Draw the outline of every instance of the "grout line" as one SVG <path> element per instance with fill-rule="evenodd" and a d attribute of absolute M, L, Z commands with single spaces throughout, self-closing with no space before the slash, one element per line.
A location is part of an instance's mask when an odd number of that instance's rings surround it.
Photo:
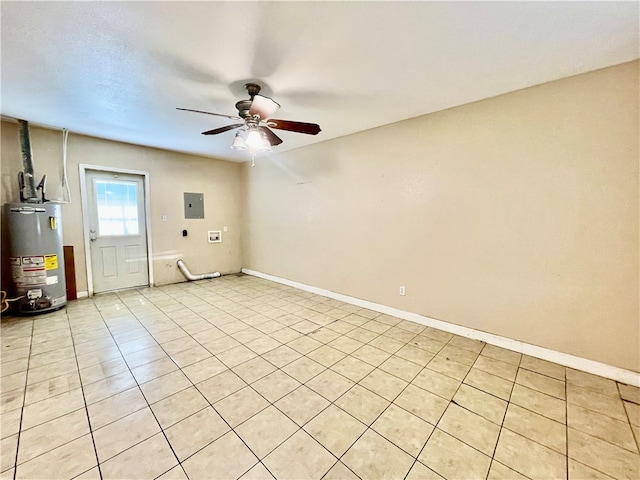
<path fill-rule="evenodd" d="M 399 408 L 406 411 L 410 414 L 413 415 L 431 425 L 432 424 L 421 417 L 405 409 L 401 406 L 394 403 L 411 384 L 416 388 L 422 388 L 412 383 L 419 374 L 426 369 L 431 360 L 425 364 L 425 365 L 413 378 L 410 382 L 407 382 L 407 384 L 401 391 L 391 402 L 374 420 L 369 427 L 370 428 L 384 413 L 388 409 L 390 405 L 394 405 Z M 407 477 L 413 468 L 416 462 L 418 462 L 418 458 L 426 446 L 429 440 L 435 431 L 439 422 L 452 400 L 448 400 L 449 403 L 445 409 L 440 416 L 440 418 L 433 424 L 433 429 L 427 437 L 424 443 L 415 456 L 407 452 L 413 459 L 412 465 L 407 472 L 405 479 Z M 438 351 L 432 358 L 432 359 L 442 351 L 448 343 L 447 341 Z M 421 333 L 416 333 L 413 338 L 405 343 L 405 346 L 410 344 L 413 339 Z M 383 438 L 395 445 L 392 441 L 383 436 Z M 430 393 L 439 396 L 433 392 L 428 392 Z M 399 448 L 404 451 L 400 446 L 396 445 Z M 361 385 L 362 388 L 367 388 L 365 387 Z M 431 468 L 427 467 L 428 468 L 433 471 Z M 365 376 L 363 379 L 367 377 Z M 430 353 L 432 352 L 427 352 Z M 403 357 L 398 357 L 401 358 Z M 440 372 L 435 372 L 438 373 Z"/>
<path fill-rule="evenodd" d="M 121 356 L 127 366 L 128 372 L 133 379 L 137 387 L 140 391 L 143 397 L 147 403 L 147 407 L 150 411 L 154 417 L 168 445 L 175 457 L 179 465 L 180 463 L 178 457 L 173 448 L 173 447 L 168 440 L 160 423 L 157 418 L 157 417 L 144 393 L 140 387 L 140 385 L 137 380 L 133 374 L 132 370 L 125 358 L 115 337 L 109 326 L 101 313 L 102 318 L 110 333 L 112 338 L 116 345 L 116 347 L 120 353 Z M 142 443 L 155 435 L 155 434 L 150 437 L 144 439 L 134 444 L 112 456 L 105 460 L 105 462 L 109 460 Z M 138 323 L 141 321 L 131 311 L 128 306 L 125 305 L 127 309 L 135 318 Z M 141 410 L 136 410 L 136 411 L 118 419 L 110 423 L 114 423 L 124 418 Z M 98 457 L 98 467 L 100 468 L 101 463 L 105 463 L 100 461 Z M 115 294 L 118 299 L 122 300 L 119 295 Z M 114 396 L 123 392 L 121 391 L 111 396 Z M 91 432 L 93 438 L 93 429 Z M 97 449 L 96 451 L 96 457 L 97 455 Z M 107 397 L 105 398 L 111 398 Z M 95 441 L 94 444 L 95 447 Z M 101 476 L 102 479 L 102 473 Z"/>
<path fill-rule="evenodd" d="M 82 392 L 84 407 L 89 429 L 89 433 L 91 437 L 93 447 L 97 466 L 100 479 L 104 478 L 101 471 L 100 463 L 101 463 L 99 459 L 92 426 L 91 425 L 91 421 L 88 410 L 88 406 L 84 390 L 84 386 L 80 372 L 80 367 L 78 361 L 78 354 L 77 354 L 75 341 L 73 337 L 73 330 L 69 322 L 69 327 L 70 331 L 72 344 L 74 352 L 74 356 L 76 363 L 77 368 L 77 372 L 80 383 L 80 388 Z M 67 312 L 67 321 L 69 321 Z"/>
<path fill-rule="evenodd" d="M 31 321 L 31 330 L 29 346 L 29 354 L 27 362 L 27 368 L 24 383 L 22 402 L 20 409 L 21 409 L 19 425 L 19 429 L 17 434 L 16 445 L 16 450 L 14 458 L 13 466 L 14 470 L 13 475 L 13 480 L 16 480 L 17 470 L 18 472 L 18 466 L 17 462 L 20 449 L 20 442 L 22 434 L 22 423 L 24 419 L 24 412 L 26 397 L 26 392 L 28 383 L 29 373 L 29 365 L 31 361 L 31 353 L 33 345 L 33 341 L 34 321 Z"/>
<path fill-rule="evenodd" d="M 503 432 L 506 428 L 504 425 L 511 403 L 511 400 L 516 383 L 517 375 L 518 372 L 521 367 L 523 355 L 521 354 L 517 365 L 516 374 L 513 379 L 511 389 L 508 400 L 506 400 L 506 406 L 504 414 L 501 421 L 499 434 L 494 447 L 493 453 L 491 456 L 491 460 L 490 467 L 487 473 L 487 477 L 491 470 L 491 467 L 494 461 L 500 463 L 499 461 L 495 460 L 495 456 L 499 442 Z M 504 465 L 526 477 L 524 473 L 516 470 L 510 466 Z"/>

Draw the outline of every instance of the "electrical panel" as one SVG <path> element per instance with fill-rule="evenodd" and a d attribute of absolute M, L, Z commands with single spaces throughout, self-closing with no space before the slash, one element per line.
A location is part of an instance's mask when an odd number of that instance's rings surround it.
<path fill-rule="evenodd" d="M 192 193 L 184 192 L 184 205 L 185 219 L 204 219 L 204 193 Z"/>

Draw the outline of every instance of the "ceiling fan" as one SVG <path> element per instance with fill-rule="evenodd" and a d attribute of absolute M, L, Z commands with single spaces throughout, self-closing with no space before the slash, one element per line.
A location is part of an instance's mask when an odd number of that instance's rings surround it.
<path fill-rule="evenodd" d="M 242 129 L 237 132 L 231 147 L 238 150 L 249 150 L 254 160 L 257 152 L 271 151 L 271 146 L 282 144 L 283 140 L 274 133 L 271 128 L 312 135 L 317 135 L 321 130 L 318 124 L 276 119 L 270 118 L 281 106 L 269 97 L 259 95 L 262 86 L 254 83 L 248 83 L 244 85 L 250 98 L 238 101 L 235 105 L 238 110 L 238 116 L 210 112 L 183 108 L 176 108 L 179 110 L 218 116 L 234 120 L 243 120 L 243 123 L 238 123 L 202 132 L 203 135 L 214 135 L 235 129 Z"/>

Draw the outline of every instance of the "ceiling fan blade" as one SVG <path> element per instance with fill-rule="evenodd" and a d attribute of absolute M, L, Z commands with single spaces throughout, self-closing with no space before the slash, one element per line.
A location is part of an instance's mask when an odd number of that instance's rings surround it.
<path fill-rule="evenodd" d="M 222 117 L 227 118 L 234 120 L 239 120 L 242 118 L 241 117 L 229 115 L 210 112 L 197 110 L 182 108 L 176 108 L 177 110 L 186 111 L 205 114 Z"/>
<path fill-rule="evenodd" d="M 237 128 L 244 126 L 244 124 L 231 124 L 233 125 L 229 125 L 215 129 L 203 132 L 201 133 L 204 135 L 213 135 L 221 133 Z"/>
<path fill-rule="evenodd" d="M 281 144 L 283 140 L 277 136 L 274 132 L 267 127 L 263 126 L 259 126 L 258 128 L 265 133 L 271 145 L 273 146 Z"/>
<path fill-rule="evenodd" d="M 254 95 L 252 103 L 249 111 L 250 115 L 258 115 L 263 120 L 268 118 L 280 108 L 279 104 L 271 99 L 271 98 L 260 95 Z"/>
<path fill-rule="evenodd" d="M 291 131 L 299 133 L 314 135 L 318 134 L 321 130 L 319 125 L 317 124 L 301 122 L 284 120 L 273 119 L 269 119 L 267 123 L 268 126 L 273 128 Z"/>

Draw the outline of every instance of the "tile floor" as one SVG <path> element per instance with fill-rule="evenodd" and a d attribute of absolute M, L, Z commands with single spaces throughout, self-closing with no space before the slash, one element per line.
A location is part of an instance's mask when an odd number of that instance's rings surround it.
<path fill-rule="evenodd" d="M 640 478 L 640 389 L 635 388 L 430 328 L 253 277 L 241 276 L 122 292 L 71 302 L 61 311 L 40 316 L 2 318 L 1 478 L 234 479 L 396 479 L 541 479 Z"/>

